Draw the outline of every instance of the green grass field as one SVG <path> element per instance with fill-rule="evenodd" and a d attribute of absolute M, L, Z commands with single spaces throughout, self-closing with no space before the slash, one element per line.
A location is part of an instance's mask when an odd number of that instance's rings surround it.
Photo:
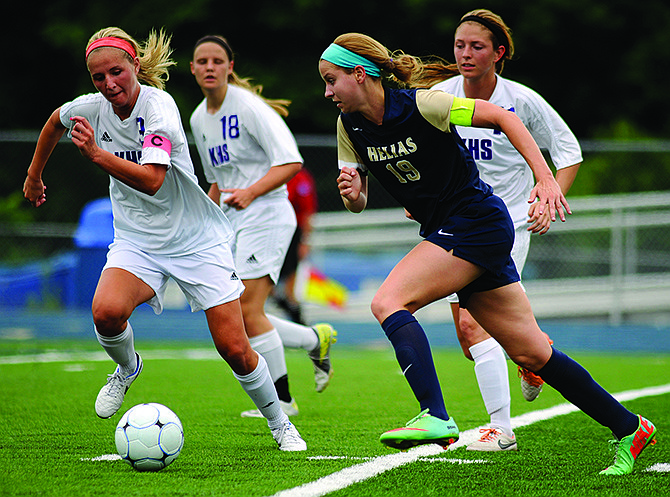
<path fill-rule="evenodd" d="M 253 407 L 225 363 L 217 359 L 212 348 L 203 343 L 166 344 L 136 342 L 146 364 L 142 375 L 129 391 L 121 411 L 109 420 L 97 419 L 93 407 L 95 396 L 113 368 L 94 341 L 0 341 L 0 495 L 99 496 L 270 496 L 291 488 L 283 495 L 381 496 L 635 496 L 670 495 L 670 443 L 670 393 L 644 397 L 624 403 L 627 407 L 652 419 L 658 429 L 658 444 L 645 450 L 630 477 L 604 477 L 597 474 L 614 460 L 608 444 L 611 433 L 579 412 L 516 428 L 520 451 L 511 453 L 474 453 L 461 448 L 448 451 L 440 450 L 369 478 L 358 468 L 382 467 L 400 454 L 381 445 L 377 437 L 384 431 L 401 425 L 418 413 L 418 406 L 399 371 L 392 350 L 334 346 L 335 377 L 324 394 L 314 392 L 311 364 L 302 352 L 287 351 L 291 388 L 302 412 L 292 419 L 309 445 L 306 453 L 283 453 L 277 449 L 264 420 L 240 418 L 240 411 Z M 177 412 L 184 426 L 185 444 L 179 459 L 159 473 L 138 473 L 121 460 L 95 460 L 115 452 L 113 432 L 123 411 L 142 402 L 161 402 Z M 611 393 L 670 384 L 670 355 L 613 355 L 572 353 Z M 488 419 L 476 385 L 472 365 L 456 350 L 437 349 L 435 358 L 449 411 L 463 432 L 484 425 Z M 510 362 L 513 416 L 565 403 L 549 386 L 533 404 L 522 399 L 515 370 Z M 295 489 L 332 474 L 340 489 L 330 493 L 325 482 Z M 54 362 L 44 362 L 46 351 L 73 353 Z M 646 471 L 653 466 L 662 471 Z"/>

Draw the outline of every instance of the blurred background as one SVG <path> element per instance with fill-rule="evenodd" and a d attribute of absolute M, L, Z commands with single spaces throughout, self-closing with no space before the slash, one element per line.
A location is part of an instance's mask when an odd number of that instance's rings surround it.
<path fill-rule="evenodd" d="M 39 131 L 55 108 L 79 95 L 95 91 L 83 61 L 87 39 L 101 27 L 118 26 L 142 42 L 150 30 L 164 28 L 171 35 L 175 61 L 167 88 L 178 103 L 186 130 L 190 114 L 203 97 L 188 68 L 194 42 L 204 34 L 222 34 L 233 45 L 236 72 L 263 85 L 265 97 L 292 99 L 288 121 L 317 187 L 319 211 L 314 220 L 310 265 L 336 284 L 344 298 L 337 301 L 307 301 L 304 308 L 308 319 L 370 324 L 369 302 L 372 294 L 397 260 L 418 241 L 417 227 L 373 181 L 368 211 L 356 217 L 344 211 L 336 189 L 335 108 L 325 97 L 316 64 L 322 51 L 339 33 L 353 31 L 367 33 L 393 49 L 420 56 L 437 55 L 451 61 L 454 30 L 461 15 L 475 8 L 487 8 L 499 14 L 512 29 L 517 54 L 502 75 L 534 88 L 560 113 L 581 142 L 585 159 L 568 197 L 574 213 L 565 224 L 556 224 L 546 236 L 534 236 L 523 278 L 538 319 L 553 323 L 564 319 L 598 323 L 601 329 L 658 330 L 665 341 L 670 333 L 670 112 L 666 74 L 670 59 L 670 4 L 661 0 L 593 0 L 473 1 L 403 0 L 349 1 L 302 0 L 235 2 L 202 0 L 149 2 L 138 1 L 123 6 L 58 0 L 38 9 L 31 3 L 15 5 L 0 36 L 7 57 L 0 83 L 0 284 L 0 336 L 8 336 L 23 328 L 27 317 L 46 312 L 90 312 L 90 300 L 110 238 L 106 203 L 108 177 L 82 158 L 68 140 L 58 145 L 44 174 L 49 202 L 35 210 L 23 199 L 22 186 Z M 421 311 L 424 322 L 442 324 L 452 320 L 447 304 L 441 303 Z M 203 188 L 207 188 L 194 146 L 191 154 Z M 183 313 L 184 303 L 175 293 L 172 309 Z M 303 268 L 303 286 L 310 281 Z"/>

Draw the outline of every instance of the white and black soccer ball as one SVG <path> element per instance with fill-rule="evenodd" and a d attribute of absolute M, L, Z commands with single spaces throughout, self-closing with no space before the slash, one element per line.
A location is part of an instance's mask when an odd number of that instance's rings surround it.
<path fill-rule="evenodd" d="M 176 414 L 164 405 L 156 403 L 146 403 L 137 405 L 128 410 L 120 419 L 115 432 L 115 441 L 118 454 L 135 469 L 139 471 L 158 471 L 172 463 L 178 456 L 183 446 L 184 441 L 183 428 L 180 420 Z"/>

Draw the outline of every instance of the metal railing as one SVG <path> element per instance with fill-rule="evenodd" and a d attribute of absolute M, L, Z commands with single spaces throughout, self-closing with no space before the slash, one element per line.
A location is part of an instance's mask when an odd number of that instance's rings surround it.
<path fill-rule="evenodd" d="M 650 193 L 574 198 L 569 201 L 573 213 L 565 223 L 556 222 L 547 234 L 533 236 L 524 274 L 524 284 L 537 317 L 607 316 L 611 324 L 621 324 L 628 315 L 639 313 L 670 313 L 670 193 Z M 379 283 L 379 274 L 391 269 L 393 263 L 420 240 L 417 224 L 405 218 L 403 210 L 395 208 L 374 210 L 357 214 L 334 212 L 317 214 L 312 241 L 315 261 L 327 267 L 325 271 L 346 282 L 347 273 L 372 273 L 371 279 Z M 395 255 L 386 259 L 384 268 L 375 263 L 375 256 L 383 253 Z M 369 292 L 375 285 L 361 283 L 353 292 Z M 369 302 L 370 295 L 357 295 L 353 302 Z M 340 261 L 329 266 L 330 259 Z M 358 261 L 351 254 L 359 254 Z"/>
<path fill-rule="evenodd" d="M 670 193 L 643 193 L 569 198 L 574 213 L 566 223 L 555 223 L 546 235 L 533 237 L 523 277 L 531 301 L 538 317 L 605 316 L 614 324 L 645 313 L 654 313 L 664 319 L 670 310 Z M 382 193 L 375 188 L 376 208 L 356 215 L 344 212 L 334 182 L 336 171 L 336 139 L 334 135 L 297 135 L 297 140 L 311 170 L 316 173 L 321 213 L 316 215 L 312 259 L 330 275 L 344 280 L 353 290 L 349 306 L 344 312 L 356 314 L 358 308 L 365 309 L 359 313 L 370 319 L 369 302 L 371 294 L 398 259 L 420 240 L 417 224 L 405 218 L 402 208 L 385 208 L 396 203 L 381 197 Z M 47 261 L 56 254 L 73 249 L 72 237 L 76 227 L 71 216 L 54 223 L 0 223 L 0 269 L 33 261 Z M 670 183 L 670 168 L 666 165 L 670 148 L 670 140 L 580 140 L 587 165 L 613 172 L 609 177 L 616 180 L 617 167 L 629 168 L 641 163 L 640 175 L 653 175 L 659 188 Z M 67 177 L 68 185 L 54 185 L 54 192 L 67 197 L 66 186 L 98 196 L 107 192 L 106 175 L 82 178 L 72 172 L 82 170 L 82 161 L 75 146 L 63 146 L 52 160 L 58 162 L 58 174 L 50 178 Z M 0 131 L 0 145 L 7 163 L 27 163 L 32 154 L 38 131 Z M 5 179 L 5 188 L 19 189 L 24 179 L 22 167 L 19 171 Z M 312 306 L 314 313 L 328 314 L 332 310 Z M 441 308 L 434 319 L 448 319 L 447 313 Z M 77 186 L 76 181 L 92 183 Z M 356 281 L 345 281 L 352 275 Z M 609 162 L 603 163 L 603 153 Z"/>

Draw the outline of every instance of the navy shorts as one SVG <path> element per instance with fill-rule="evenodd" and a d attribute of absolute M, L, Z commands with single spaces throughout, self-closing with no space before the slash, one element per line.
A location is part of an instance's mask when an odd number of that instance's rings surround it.
<path fill-rule="evenodd" d="M 485 273 L 458 291 L 460 307 L 466 308 L 468 299 L 473 293 L 495 289 L 521 280 L 510 254 L 514 241 L 514 227 L 504 202 L 499 197 L 492 195 L 479 202 L 470 204 L 467 208 L 446 220 L 440 228 L 427 236 L 426 240 L 448 250 L 452 250 L 455 256 L 468 261 L 485 269 Z"/>

